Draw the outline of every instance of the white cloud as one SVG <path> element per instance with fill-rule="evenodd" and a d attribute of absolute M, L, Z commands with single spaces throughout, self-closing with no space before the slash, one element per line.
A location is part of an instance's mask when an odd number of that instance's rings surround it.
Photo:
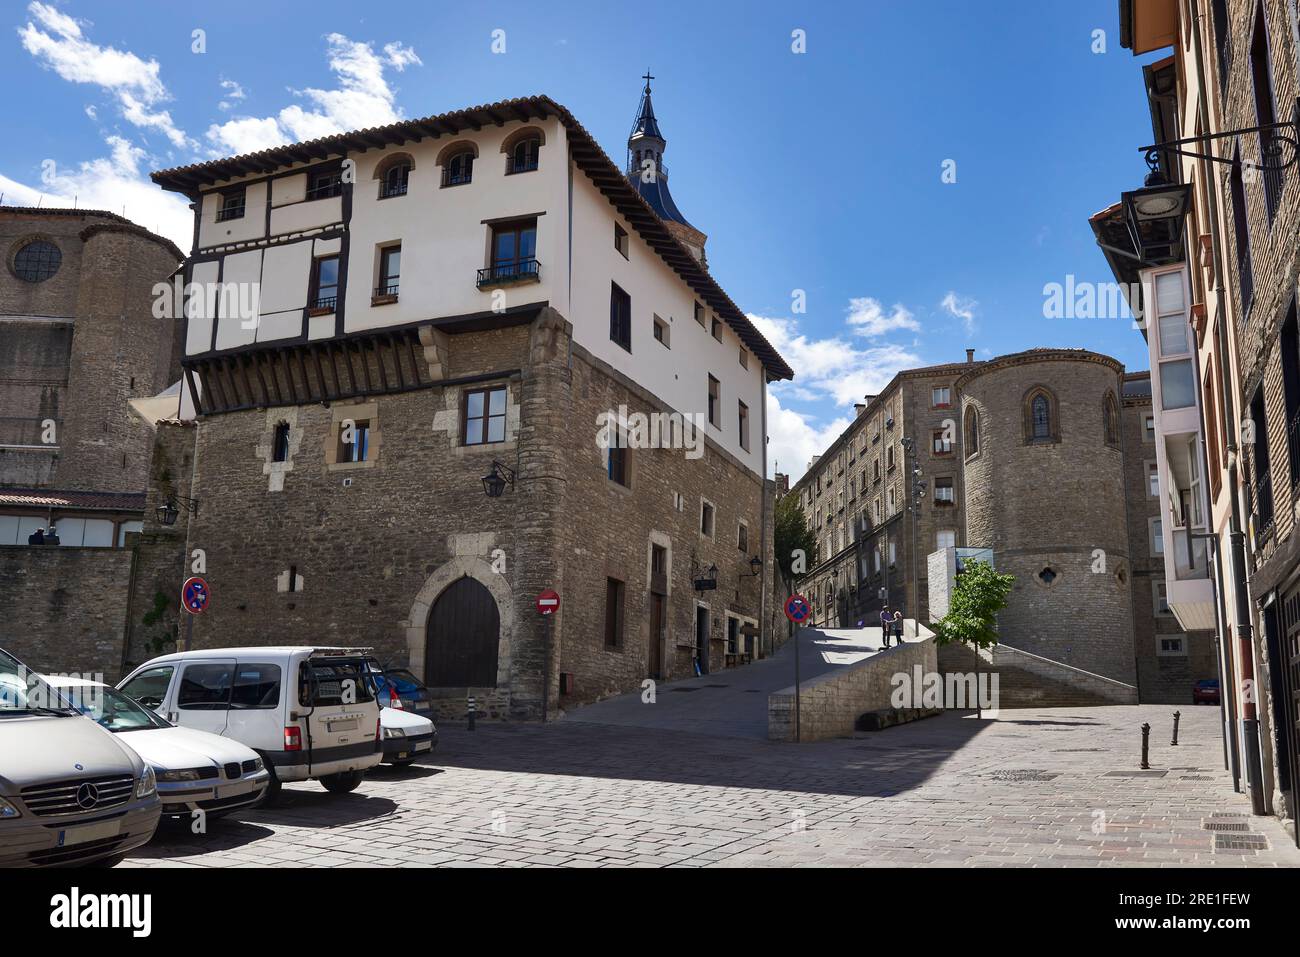
<path fill-rule="evenodd" d="M 188 136 L 175 125 L 168 111 L 155 108 L 170 97 L 159 75 L 160 68 L 156 60 L 145 61 L 133 53 L 97 45 L 86 38 L 78 21 L 45 3 L 31 2 L 27 9 L 32 18 L 18 31 L 24 49 L 44 65 L 69 82 L 99 86 L 117 99 L 125 119 L 136 126 L 161 132 L 177 149 L 193 145 Z"/>
<path fill-rule="evenodd" d="M 973 299 L 960 296 L 953 291 L 949 291 L 941 302 L 942 308 L 950 315 L 961 320 L 967 334 L 973 334 L 976 330 L 975 318 L 979 303 Z"/>
<path fill-rule="evenodd" d="M 293 91 L 307 104 L 290 104 L 273 117 L 241 117 L 210 126 L 206 134 L 215 155 L 249 152 L 294 141 L 309 140 L 342 132 L 393 123 L 403 118 L 395 103 L 395 92 L 385 76 L 388 68 L 401 72 L 411 65 L 423 65 L 413 48 L 394 42 L 386 44 L 378 54 L 370 43 L 352 40 L 335 32 L 326 37 L 330 68 L 338 77 L 338 88 L 329 90 L 310 88 Z"/>
<path fill-rule="evenodd" d="M 919 331 L 920 325 L 909 310 L 899 304 L 895 304 L 887 314 L 879 300 L 868 297 L 850 299 L 847 322 L 857 334 L 867 337 L 876 337 L 892 331 L 904 330 Z"/>
<path fill-rule="evenodd" d="M 54 207 L 73 207 L 99 209 L 125 215 L 137 224 L 171 239 L 183 250 L 188 249 L 192 238 L 192 214 L 186 201 L 173 194 L 162 191 L 145 177 L 142 167 L 147 155 L 145 151 L 119 136 L 109 136 L 106 141 L 111 155 L 79 164 L 75 170 L 63 171 L 56 168 L 43 178 L 43 189 L 37 189 L 0 175 L 0 190 L 4 195 L 6 204 Z"/>
<path fill-rule="evenodd" d="M 235 103 L 246 99 L 246 92 L 238 82 L 227 79 L 221 79 L 220 85 L 224 92 L 223 99 L 219 101 L 218 108 L 224 111 L 231 109 Z"/>
<path fill-rule="evenodd" d="M 750 319 L 795 371 L 794 382 L 773 384 L 769 389 L 768 405 L 769 463 L 780 462 L 781 471 L 790 474 L 793 482 L 805 471 L 810 457 L 823 451 L 851 422 L 853 413 L 837 414 L 833 410 L 849 408 L 867 395 L 878 394 L 899 370 L 923 365 L 921 358 L 908 347 L 886 343 L 860 348 L 850 339 L 842 337 L 812 338 L 801 332 L 795 319 L 764 317 L 750 314 Z M 783 400 L 830 405 L 834 417 L 826 421 L 822 415 L 800 412 L 782 405 Z"/>

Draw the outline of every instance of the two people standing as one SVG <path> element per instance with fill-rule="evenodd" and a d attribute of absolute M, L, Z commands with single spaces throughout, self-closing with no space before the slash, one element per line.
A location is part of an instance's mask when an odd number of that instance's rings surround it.
<path fill-rule="evenodd" d="M 891 631 L 897 644 L 901 646 L 903 642 L 903 618 L 901 610 L 897 610 L 891 613 L 887 605 L 882 608 L 880 613 L 883 647 L 890 648 Z"/>

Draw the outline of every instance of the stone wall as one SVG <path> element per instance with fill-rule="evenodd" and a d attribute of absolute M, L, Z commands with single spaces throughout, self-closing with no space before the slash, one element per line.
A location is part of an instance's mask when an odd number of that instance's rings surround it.
<path fill-rule="evenodd" d="M 105 548 L 0 546 L 0 646 L 35 670 L 102 674 L 110 682 L 120 674 L 133 554 L 130 550 Z"/>
<path fill-rule="evenodd" d="M 857 664 L 832 671 L 801 683 L 799 691 L 799 741 L 808 742 L 852 735 L 858 717 L 867 712 L 889 708 L 896 685 L 895 675 L 910 675 L 915 666 L 920 665 L 924 673 L 935 673 L 938 667 L 936 647 L 931 634 L 925 629 L 925 639 L 882 651 Z M 795 741 L 795 690 L 792 686 L 769 695 L 769 741 Z"/>
<path fill-rule="evenodd" d="M 1105 440 L 1103 402 L 1107 393 L 1121 395 L 1120 366 L 1115 360 L 1080 350 L 1034 350 L 988 362 L 962 381 L 963 409 L 974 408 L 980 417 L 979 452 L 965 458 L 967 544 L 993 548 L 996 569 L 1016 576 L 1008 607 L 998 616 L 1001 641 L 1030 652 L 1128 683 L 1134 682 L 1133 621 L 1122 451 Z M 1042 384 L 1056 397 L 1052 441 L 1026 443 L 1024 402 L 1029 391 Z"/>

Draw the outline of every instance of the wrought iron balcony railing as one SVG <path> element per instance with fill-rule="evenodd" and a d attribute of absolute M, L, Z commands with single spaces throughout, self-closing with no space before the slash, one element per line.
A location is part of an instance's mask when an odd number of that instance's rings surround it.
<path fill-rule="evenodd" d="M 384 183 L 381 187 L 380 198 L 383 199 L 406 195 L 408 191 L 408 182 L 399 182 L 397 183 Z"/>
<path fill-rule="evenodd" d="M 1254 535 L 1256 548 L 1265 543 L 1272 534 L 1274 522 L 1274 507 L 1272 489 L 1271 474 L 1267 473 L 1259 477 L 1252 489 L 1252 502 L 1255 519 Z"/>
<path fill-rule="evenodd" d="M 498 264 L 477 270 L 477 286 L 482 286 L 540 279 L 540 263 L 535 259 L 531 258 L 512 262 Z"/>
<path fill-rule="evenodd" d="M 399 293 L 399 283 L 395 281 L 382 284 L 375 288 L 374 295 L 377 298 L 386 298 L 388 297 L 397 298 Z"/>
<path fill-rule="evenodd" d="M 1300 406 L 1298 406 L 1291 418 L 1288 428 L 1288 444 L 1290 471 L 1290 484 L 1293 491 L 1300 485 Z"/>
<path fill-rule="evenodd" d="M 315 299 L 309 304 L 309 308 L 314 310 L 319 309 L 328 309 L 332 311 L 336 309 L 337 305 L 337 296 L 322 296 Z"/>

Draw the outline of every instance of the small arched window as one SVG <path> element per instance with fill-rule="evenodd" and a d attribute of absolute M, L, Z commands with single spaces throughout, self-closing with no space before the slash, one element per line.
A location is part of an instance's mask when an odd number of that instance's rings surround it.
<path fill-rule="evenodd" d="M 974 456 L 979 450 L 979 423 L 977 410 L 973 406 L 967 408 L 965 415 L 965 426 L 964 435 L 965 457 Z"/>
<path fill-rule="evenodd" d="M 410 155 L 406 153 L 398 153 L 384 159 L 376 167 L 375 176 L 379 181 L 379 199 L 407 195 L 410 172 L 415 167 Z"/>
<path fill-rule="evenodd" d="M 1024 434 L 1026 444 L 1039 444 L 1059 441 L 1059 429 L 1057 403 L 1051 392 L 1044 387 L 1038 386 L 1031 389 L 1025 396 L 1023 409 L 1024 419 Z"/>
<path fill-rule="evenodd" d="M 1103 416 L 1104 438 L 1106 445 L 1118 448 L 1120 444 L 1120 432 L 1118 404 L 1112 391 L 1107 390 L 1103 400 Z"/>
<path fill-rule="evenodd" d="M 472 150 L 464 149 L 451 156 L 444 167 L 442 186 L 451 186 L 465 184 L 472 181 L 473 165 L 475 156 Z"/>
<path fill-rule="evenodd" d="M 540 148 L 545 142 L 545 136 L 540 128 L 533 126 L 526 126 L 515 131 L 503 141 L 501 150 L 507 156 L 506 175 L 530 171 L 538 169 Z"/>

